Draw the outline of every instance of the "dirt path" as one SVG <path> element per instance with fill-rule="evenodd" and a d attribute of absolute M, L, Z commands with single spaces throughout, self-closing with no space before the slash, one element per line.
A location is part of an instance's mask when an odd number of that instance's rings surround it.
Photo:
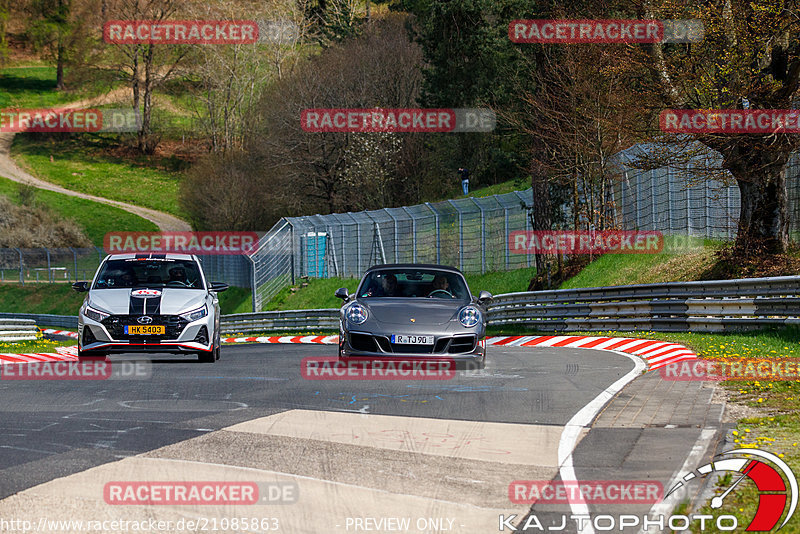
<path fill-rule="evenodd" d="M 39 188 L 71 196 L 99 202 L 117 207 L 146 219 L 157 225 L 161 231 L 190 231 L 191 227 L 188 223 L 172 215 L 147 208 L 66 189 L 60 186 L 35 177 L 16 165 L 10 155 L 10 150 L 15 133 L 0 133 L 0 175 L 20 183 L 32 185 Z M 127 88 L 120 88 L 99 97 L 78 101 L 60 107 L 69 108 L 76 108 L 94 106 L 116 101 L 127 92 Z"/>

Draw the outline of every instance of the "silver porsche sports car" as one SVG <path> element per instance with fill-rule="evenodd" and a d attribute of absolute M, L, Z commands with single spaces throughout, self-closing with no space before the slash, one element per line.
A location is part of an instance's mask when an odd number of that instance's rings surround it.
<path fill-rule="evenodd" d="M 79 311 L 78 322 L 79 330 L 78 359 L 101 356 L 113 353 L 146 352 L 151 353 L 197 353 L 201 362 L 213 362 L 220 357 L 220 314 L 217 293 L 228 289 L 227 284 L 206 281 L 200 262 L 196 256 L 184 254 L 118 254 L 105 257 L 92 282 L 77 282 L 72 286 L 76 291 L 88 293 Z"/>
<path fill-rule="evenodd" d="M 343 300 L 340 315 L 339 358 L 346 361 L 350 357 L 405 357 L 446 358 L 483 368 L 485 361 L 486 304 L 493 298 L 490 293 L 483 290 L 477 298 L 472 295 L 462 273 L 458 269 L 439 265 L 413 264 L 389 264 L 372 267 L 366 272 L 355 294 L 350 296 L 346 288 L 339 288 L 334 295 Z"/>

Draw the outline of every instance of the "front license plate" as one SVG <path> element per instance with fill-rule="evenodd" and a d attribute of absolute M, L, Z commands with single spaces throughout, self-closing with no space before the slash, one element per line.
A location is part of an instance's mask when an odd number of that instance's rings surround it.
<path fill-rule="evenodd" d="M 132 335 L 161 335 L 165 334 L 165 325 L 126 325 L 124 328 L 125 334 Z"/>
<path fill-rule="evenodd" d="M 405 344 L 426 345 L 430 345 L 434 344 L 434 336 L 406 335 L 391 335 L 391 342 L 395 344 Z"/>

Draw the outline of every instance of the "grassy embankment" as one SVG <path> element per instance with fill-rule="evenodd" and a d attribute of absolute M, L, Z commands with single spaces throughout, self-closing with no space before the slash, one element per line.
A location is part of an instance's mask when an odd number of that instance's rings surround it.
<path fill-rule="evenodd" d="M 67 315 L 76 315 L 85 295 L 72 290 L 69 284 L 47 284 L 41 283 L 22 286 L 15 284 L 0 284 L 0 312 L 17 313 L 29 313 Z M 250 290 L 242 288 L 232 287 L 226 291 L 219 294 L 220 307 L 223 314 L 247 312 L 251 311 Z"/>

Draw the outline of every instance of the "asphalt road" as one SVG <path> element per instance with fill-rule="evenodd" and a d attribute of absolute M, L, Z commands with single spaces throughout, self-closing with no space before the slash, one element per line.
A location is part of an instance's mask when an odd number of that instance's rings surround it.
<path fill-rule="evenodd" d="M 497 532 L 499 514 L 516 514 L 520 521 L 532 507 L 510 501 L 507 488 L 513 480 L 550 480 L 559 476 L 558 447 L 565 423 L 602 391 L 634 368 L 631 358 L 609 352 L 555 348 L 489 348 L 486 370 L 457 373 L 451 380 L 306 380 L 301 376 L 300 361 L 307 356 L 335 356 L 335 346 L 293 345 L 225 345 L 220 362 L 204 365 L 177 356 L 151 362 L 140 357 L 112 357 L 112 361 L 140 361 L 151 375 L 134 380 L 56 380 L 0 381 L 0 517 L 138 520 L 155 516 L 167 520 L 235 516 L 271 518 L 277 522 L 246 531 L 315 532 L 394 532 L 396 525 L 379 519 L 405 518 L 411 521 L 411 532 Z M 118 506 L 105 503 L 103 489 L 112 481 L 235 480 L 297 484 L 300 497 L 288 505 Z M 643 427 L 622 432 L 591 431 L 575 451 L 576 472 L 623 480 L 627 474 L 617 466 L 643 452 Z M 682 465 L 700 430 L 687 428 L 685 433 L 645 437 L 668 446 L 672 454 L 631 465 L 630 477 L 657 476 L 665 480 Z"/>

